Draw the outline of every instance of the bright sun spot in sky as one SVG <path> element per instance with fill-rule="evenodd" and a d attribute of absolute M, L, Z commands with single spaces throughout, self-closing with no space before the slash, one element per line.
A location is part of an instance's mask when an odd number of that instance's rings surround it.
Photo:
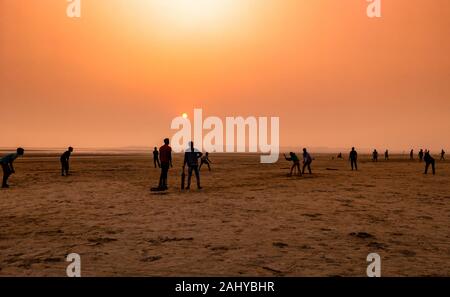
<path fill-rule="evenodd" d="M 183 113 L 182 116 L 183 118 L 187 119 L 188 117 L 187 113 Z"/>
<path fill-rule="evenodd" d="M 136 0 L 138 5 L 136 7 L 148 20 L 153 25 L 157 25 L 160 29 L 176 31 L 179 33 L 188 32 L 213 32 L 224 28 L 233 24 L 235 13 L 240 6 L 239 1 L 233 0 Z"/>

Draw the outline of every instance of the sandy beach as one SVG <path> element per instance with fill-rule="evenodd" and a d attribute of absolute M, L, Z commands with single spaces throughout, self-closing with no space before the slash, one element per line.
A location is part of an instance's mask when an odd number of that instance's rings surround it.
<path fill-rule="evenodd" d="M 30 153 L 15 163 L 17 173 L 10 178 L 11 189 L 0 191 L 0 276 L 66 276 L 66 254 L 77 253 L 81 255 L 82 276 L 366 276 L 366 256 L 374 251 L 382 257 L 382 276 L 450 276 L 450 163 L 437 162 L 437 176 L 423 174 L 423 163 L 409 161 L 406 156 L 392 156 L 390 161 L 370 162 L 368 156 L 360 156 L 360 172 L 351 172 L 347 161 L 333 160 L 331 155 L 314 155 L 313 174 L 302 177 L 287 177 L 290 163 L 281 159 L 277 164 L 260 164 L 258 155 L 211 155 L 212 171 L 201 168 L 203 190 L 180 191 L 181 155 L 175 155 L 174 167 L 169 174 L 169 191 L 165 193 L 150 193 L 149 188 L 157 185 L 159 170 L 154 168 L 150 154 L 74 154 L 71 160 L 72 176 L 61 178 L 58 157 L 55 153 Z"/>

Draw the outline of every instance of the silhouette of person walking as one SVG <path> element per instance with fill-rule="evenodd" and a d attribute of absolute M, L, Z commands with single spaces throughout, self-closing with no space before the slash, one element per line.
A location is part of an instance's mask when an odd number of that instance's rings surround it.
<path fill-rule="evenodd" d="M 290 156 L 289 158 L 284 154 L 285 159 L 288 161 L 292 161 L 293 163 L 293 164 L 290 170 L 289 176 L 293 176 L 292 175 L 296 168 L 297 172 L 297 174 L 301 176 L 302 174 L 300 168 L 300 163 L 299 159 L 295 153 L 294 152 L 290 152 L 289 154 Z"/>
<path fill-rule="evenodd" d="M 424 154 L 423 149 L 420 149 L 419 154 L 418 152 L 419 162 L 422 162 L 424 157 Z"/>
<path fill-rule="evenodd" d="M 164 140 L 164 145 L 160 147 L 159 152 L 159 156 L 161 169 L 161 173 L 158 188 L 152 190 L 160 191 L 164 191 L 168 189 L 168 172 L 170 167 L 173 167 L 172 160 L 172 149 L 169 144 L 170 142 L 168 138 L 167 138 L 165 139 Z"/>
<path fill-rule="evenodd" d="M 199 167 L 199 171 L 200 171 L 203 164 L 206 164 L 207 166 L 209 171 L 211 171 L 211 169 L 210 164 L 212 163 L 209 158 L 209 154 L 207 151 L 204 156 L 201 157 L 201 162 Z"/>
<path fill-rule="evenodd" d="M 414 151 L 415 150 L 411 149 L 410 154 L 410 160 L 414 160 Z"/>
<path fill-rule="evenodd" d="M 310 174 L 312 174 L 311 168 L 310 166 L 312 162 L 312 158 L 310 154 L 308 153 L 306 148 L 303 148 L 303 163 L 302 174 L 305 174 L 305 169 L 308 168 L 309 175 Z"/>
<path fill-rule="evenodd" d="M 183 165 L 183 173 L 185 169 L 186 164 L 188 167 L 188 176 L 187 185 L 186 189 L 189 190 L 190 188 L 191 181 L 193 172 L 195 173 L 197 184 L 198 189 L 202 189 L 201 185 L 200 184 L 200 177 L 198 163 L 198 159 L 202 157 L 203 154 L 201 152 L 194 148 L 194 144 L 191 140 L 190 145 L 190 146 L 185 152 L 184 160 Z"/>
<path fill-rule="evenodd" d="M 374 162 L 378 162 L 378 153 L 376 149 L 375 149 L 372 154 L 372 161 Z"/>
<path fill-rule="evenodd" d="M 349 155 L 349 159 L 351 163 L 352 172 L 354 170 L 358 170 L 357 164 L 357 160 L 358 156 L 357 152 L 353 146 L 352 149 Z"/>
<path fill-rule="evenodd" d="M 159 158 L 159 152 L 157 148 L 158 147 L 154 147 L 153 155 L 154 167 L 156 168 L 158 168 L 156 167 L 161 168 L 161 166 Z"/>
<path fill-rule="evenodd" d="M 445 161 L 445 154 L 446 154 L 444 150 L 442 148 L 440 160 L 443 161 Z"/>
<path fill-rule="evenodd" d="M 13 163 L 19 156 L 23 156 L 24 154 L 24 149 L 22 148 L 17 148 L 16 153 L 9 154 L 0 159 L 0 163 L 2 167 L 3 173 L 3 177 L 2 188 L 9 188 L 9 186 L 7 182 L 9 177 L 16 172 L 14 168 Z"/>
<path fill-rule="evenodd" d="M 428 172 L 429 167 L 431 164 L 432 170 L 433 175 L 435 175 L 435 160 L 431 155 L 429 150 L 426 150 L 424 156 L 424 160 L 426 164 L 425 167 L 425 174 L 429 173 Z"/>
<path fill-rule="evenodd" d="M 385 152 L 385 160 L 389 160 L 389 152 L 387 149 Z"/>
<path fill-rule="evenodd" d="M 69 161 L 72 151 L 73 153 L 73 148 L 71 147 L 69 147 L 67 151 L 62 154 L 60 158 L 61 168 L 61 175 L 64 176 L 68 176 L 69 174 Z"/>

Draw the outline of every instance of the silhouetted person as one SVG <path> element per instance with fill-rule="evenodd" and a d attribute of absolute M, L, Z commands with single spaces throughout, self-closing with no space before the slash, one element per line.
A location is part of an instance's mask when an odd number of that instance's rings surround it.
<path fill-rule="evenodd" d="M 312 162 L 312 158 L 309 153 L 308 153 L 306 148 L 303 148 L 303 163 L 302 174 L 305 174 L 305 169 L 308 168 L 309 175 L 310 174 L 312 174 L 311 168 L 310 166 Z"/>
<path fill-rule="evenodd" d="M 410 154 L 410 160 L 414 160 L 414 151 L 415 150 L 411 149 Z"/>
<path fill-rule="evenodd" d="M 16 157 L 23 156 L 24 154 L 24 149 L 22 148 L 17 148 L 16 153 L 9 154 L 0 159 L 0 161 L 3 171 L 3 177 L 2 188 L 9 188 L 9 186 L 7 182 L 10 175 L 15 173 L 15 168 L 14 170 L 13 162 L 18 158 Z"/>
<path fill-rule="evenodd" d="M 349 155 L 349 159 L 351 163 L 352 172 L 354 170 L 358 171 L 357 165 L 357 161 L 358 155 L 354 147 L 352 147 L 352 149 Z"/>
<path fill-rule="evenodd" d="M 337 157 L 337 159 L 343 159 L 343 157 L 342 153 L 339 153 Z"/>
<path fill-rule="evenodd" d="M 387 149 L 385 152 L 385 160 L 389 160 L 389 152 Z"/>
<path fill-rule="evenodd" d="M 186 189 L 189 190 L 190 188 L 191 181 L 192 177 L 192 172 L 194 172 L 196 177 L 197 185 L 198 189 L 202 189 L 201 185 L 200 184 L 200 177 L 198 163 L 198 159 L 202 157 L 203 154 L 201 152 L 194 148 L 194 144 L 191 140 L 190 145 L 190 146 L 185 152 L 184 160 L 183 165 L 183 173 L 185 169 L 186 164 L 188 167 L 188 178 L 187 185 Z"/>
<path fill-rule="evenodd" d="M 374 162 L 378 162 L 378 153 L 376 149 L 375 149 L 372 154 L 372 161 Z"/>
<path fill-rule="evenodd" d="M 424 156 L 424 160 L 426 164 L 425 167 L 425 174 L 429 173 L 428 172 L 428 169 L 431 164 L 432 168 L 433 175 L 435 175 L 435 159 L 433 158 L 428 150 L 426 150 Z"/>
<path fill-rule="evenodd" d="M 298 175 L 302 175 L 300 168 L 300 162 L 297 156 L 294 152 L 290 152 L 289 154 L 290 156 L 289 158 L 284 154 L 285 159 L 288 161 L 292 161 L 293 163 L 292 167 L 291 167 L 289 175 L 292 176 L 294 169 L 297 169 L 297 173 Z"/>
<path fill-rule="evenodd" d="M 153 156 L 154 164 L 155 168 L 161 168 L 161 166 L 159 158 L 159 152 L 157 148 L 158 147 L 154 147 Z"/>
<path fill-rule="evenodd" d="M 159 156 L 161 169 L 161 173 L 159 183 L 158 189 L 161 190 L 167 190 L 168 188 L 168 172 L 170 167 L 173 167 L 172 162 L 172 149 L 169 145 L 169 139 L 167 138 L 165 139 L 164 140 L 164 145 L 160 147 L 159 152 Z"/>
<path fill-rule="evenodd" d="M 419 154 L 418 152 L 419 162 L 422 162 L 424 157 L 424 154 L 423 149 L 420 149 Z"/>
<path fill-rule="evenodd" d="M 62 154 L 60 158 L 61 168 L 61 175 L 64 176 L 68 176 L 69 174 L 69 161 L 72 151 L 73 153 L 73 148 L 71 147 L 69 147 L 67 151 Z"/>
<path fill-rule="evenodd" d="M 209 158 L 209 154 L 207 151 L 204 156 L 201 157 L 201 162 L 199 167 L 199 171 L 200 171 L 203 164 L 206 164 L 207 166 L 209 171 L 211 171 L 211 169 L 210 164 L 212 163 Z"/>
<path fill-rule="evenodd" d="M 445 152 L 442 148 L 440 160 L 443 161 L 445 161 Z"/>

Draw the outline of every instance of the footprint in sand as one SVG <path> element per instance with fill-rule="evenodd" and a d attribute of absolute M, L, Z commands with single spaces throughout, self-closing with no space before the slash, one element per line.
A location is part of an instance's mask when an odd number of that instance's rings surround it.
<path fill-rule="evenodd" d="M 365 232 L 353 232 L 348 235 L 362 239 L 369 239 L 376 238 L 373 235 Z"/>
<path fill-rule="evenodd" d="M 273 246 L 279 248 L 284 248 L 288 247 L 288 244 L 281 242 L 275 242 L 274 241 Z"/>

